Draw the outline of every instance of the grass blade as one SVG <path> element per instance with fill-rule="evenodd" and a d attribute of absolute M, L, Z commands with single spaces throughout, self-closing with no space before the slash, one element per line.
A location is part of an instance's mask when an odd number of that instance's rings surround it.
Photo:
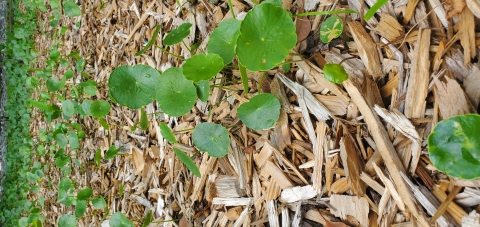
<path fill-rule="evenodd" d="M 152 37 L 144 48 L 140 51 L 135 54 L 135 56 L 138 56 L 142 54 L 148 50 L 154 43 L 162 26 L 161 25 L 157 25 L 155 30 L 152 36 Z"/>
<path fill-rule="evenodd" d="M 377 10 L 378 10 L 389 1 L 387 0 L 378 0 L 366 13 L 364 16 L 364 19 L 367 21 L 375 14 Z"/>
<path fill-rule="evenodd" d="M 174 151 L 176 155 L 185 165 L 193 174 L 199 178 L 201 178 L 201 174 L 198 168 L 191 158 L 184 152 L 179 149 L 175 148 L 173 148 Z"/>

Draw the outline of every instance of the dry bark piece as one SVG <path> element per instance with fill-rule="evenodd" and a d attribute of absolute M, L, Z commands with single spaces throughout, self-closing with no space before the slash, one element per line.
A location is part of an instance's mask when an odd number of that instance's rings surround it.
<path fill-rule="evenodd" d="M 331 212 L 337 217 L 341 217 L 344 221 L 347 217 L 348 214 L 354 217 L 359 221 L 362 226 L 368 226 L 368 222 L 369 204 L 366 199 L 362 197 L 341 195 L 334 194 L 330 198 L 330 203 L 335 209 Z"/>

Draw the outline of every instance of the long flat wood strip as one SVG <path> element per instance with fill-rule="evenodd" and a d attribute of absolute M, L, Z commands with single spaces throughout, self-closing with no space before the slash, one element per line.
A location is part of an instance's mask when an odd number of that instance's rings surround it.
<path fill-rule="evenodd" d="M 407 207 L 423 226 L 427 227 L 429 225 L 424 214 L 417 209 L 413 196 L 408 187 L 400 176 L 400 172 L 405 172 L 404 167 L 400 164 L 402 163 L 399 158 L 393 145 L 389 139 L 387 132 L 380 120 L 371 107 L 368 105 L 360 91 L 350 80 L 347 80 L 342 83 L 350 96 L 354 104 L 356 104 L 362 114 L 370 132 L 383 159 L 391 175 L 393 181 L 397 187 L 399 195 L 404 199 Z"/>

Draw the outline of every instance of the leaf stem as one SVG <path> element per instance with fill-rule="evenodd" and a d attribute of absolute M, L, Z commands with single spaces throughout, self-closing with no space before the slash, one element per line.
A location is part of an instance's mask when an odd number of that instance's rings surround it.
<path fill-rule="evenodd" d="M 234 19 L 236 18 L 235 15 L 231 1 L 232 0 L 228 0 L 228 5 L 229 9 L 231 12 Z"/>
<path fill-rule="evenodd" d="M 354 13 L 358 13 L 358 11 L 350 9 L 346 9 L 348 10 L 339 10 L 325 11 L 313 12 L 309 12 L 297 14 L 293 15 L 296 17 L 308 16 L 317 15 L 326 15 L 343 14 Z"/>
<path fill-rule="evenodd" d="M 171 132 L 173 133 L 179 133 L 191 131 L 195 129 L 196 128 L 190 128 L 188 129 L 181 130 L 175 131 Z"/>
<path fill-rule="evenodd" d="M 182 40 L 182 42 L 187 49 L 191 54 L 193 54 L 190 47 L 183 41 L 185 40 Z"/>
<path fill-rule="evenodd" d="M 260 79 L 260 81 L 258 87 L 258 94 L 261 94 L 262 87 L 263 83 L 263 80 L 267 72 L 265 71 L 262 75 Z"/>
<path fill-rule="evenodd" d="M 183 61 L 184 61 L 186 60 L 182 57 L 174 54 L 155 44 L 154 43 L 155 47 L 156 47 L 162 51 L 170 55 Z"/>

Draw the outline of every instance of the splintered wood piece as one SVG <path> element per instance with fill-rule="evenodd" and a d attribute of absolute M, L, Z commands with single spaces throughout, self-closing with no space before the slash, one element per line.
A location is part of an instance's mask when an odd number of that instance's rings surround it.
<path fill-rule="evenodd" d="M 385 189 L 383 186 L 382 186 L 376 181 L 367 174 L 368 173 L 362 172 L 360 175 L 360 179 L 361 179 L 370 187 L 380 194 L 383 194 Z"/>
<path fill-rule="evenodd" d="M 278 214 L 277 207 L 275 201 L 276 200 L 270 200 L 266 202 L 266 206 L 268 211 L 268 216 L 269 226 L 276 227 L 280 227 L 278 217 L 279 216 Z"/>
<path fill-rule="evenodd" d="M 458 31 L 460 34 L 460 42 L 463 48 L 464 56 L 464 64 L 468 67 L 471 63 L 471 59 L 476 56 L 475 33 L 475 19 L 473 14 L 471 10 L 467 7 L 465 7 L 462 13 L 458 14 Z"/>
<path fill-rule="evenodd" d="M 277 157 L 280 157 L 281 161 L 293 171 L 302 182 L 306 185 L 310 184 L 298 170 L 297 167 L 278 150 L 273 147 L 268 141 L 265 142 L 269 144 L 268 145 L 272 147 L 272 150 L 276 153 Z"/>
<path fill-rule="evenodd" d="M 331 186 L 331 191 L 336 194 L 342 194 L 351 188 L 348 182 L 347 178 L 343 177 L 335 181 Z"/>
<path fill-rule="evenodd" d="M 227 198 L 215 197 L 214 199 L 213 197 L 212 204 L 215 205 L 234 206 L 249 206 L 253 205 L 253 198 Z"/>
<path fill-rule="evenodd" d="M 468 214 L 463 210 L 463 209 L 454 202 L 449 202 L 451 203 L 447 206 L 447 210 L 448 212 L 458 224 L 462 222 L 462 217 L 463 217 Z M 437 199 L 439 201 L 443 203 L 447 198 L 448 197 L 444 191 L 440 190 L 440 189 L 437 185 L 433 187 L 432 193 Z M 460 186 L 455 186 L 458 187 Z"/>
<path fill-rule="evenodd" d="M 476 213 L 476 210 L 474 210 L 467 215 L 462 218 L 462 227 L 480 227 L 480 214 Z"/>
<path fill-rule="evenodd" d="M 360 179 L 360 175 L 364 168 L 365 164 L 362 159 L 359 155 L 360 151 L 352 135 L 348 131 L 346 126 L 339 122 L 339 127 L 343 128 L 343 136 L 340 140 L 340 154 L 350 188 L 354 194 L 360 197 L 364 195 L 366 190 L 366 186 L 362 180 Z"/>
<path fill-rule="evenodd" d="M 281 193 L 280 198 L 279 198 L 282 203 L 293 203 L 295 202 L 307 200 L 312 198 L 316 196 L 317 194 L 314 189 L 312 185 L 307 185 L 305 186 L 300 186 L 284 189 Z"/>
<path fill-rule="evenodd" d="M 453 190 L 449 193 L 448 197 L 442 202 L 442 204 L 435 213 L 431 219 L 430 223 L 434 223 L 446 210 L 455 197 L 460 191 L 463 187 L 459 186 L 455 186 Z"/>
<path fill-rule="evenodd" d="M 235 176 L 231 176 L 221 175 L 216 178 L 216 179 L 214 183 L 217 197 L 221 197 L 232 198 L 241 197 L 246 195 L 245 191 L 240 188 L 238 180 Z"/>
<path fill-rule="evenodd" d="M 352 216 L 357 219 L 359 223 L 363 226 L 368 226 L 368 222 L 369 204 L 366 199 L 362 197 L 341 195 L 334 194 L 330 198 L 330 204 L 336 209 L 332 210 L 332 214 L 345 220 L 348 215 Z"/>
<path fill-rule="evenodd" d="M 428 87 L 430 72 L 429 70 L 430 66 L 429 50 L 431 30 L 429 29 L 422 29 L 419 33 L 415 46 L 413 56 L 411 73 L 408 81 L 408 85 L 406 93 L 405 108 L 404 114 L 408 118 L 423 118 L 425 114 L 426 103 L 426 99 L 428 92 Z"/>
<path fill-rule="evenodd" d="M 384 174 L 382 170 L 375 164 L 373 164 L 375 170 L 377 174 L 377 175 L 384 184 L 390 193 L 392 197 L 396 203 L 400 210 L 405 211 L 405 205 L 402 199 L 398 193 L 397 190 L 394 185 Z"/>
<path fill-rule="evenodd" d="M 410 173 L 414 173 L 421 155 L 421 149 L 420 145 L 421 143 L 421 139 L 418 133 L 412 123 L 400 112 L 396 109 L 392 109 L 391 112 L 378 106 L 375 106 L 374 109 L 378 115 L 393 126 L 396 130 L 400 132 L 411 140 L 412 140 L 412 160 L 410 168 Z"/>
<path fill-rule="evenodd" d="M 234 168 L 238 177 L 239 181 L 239 185 L 241 189 L 245 189 L 247 186 L 247 178 L 246 163 L 245 152 L 241 151 L 240 148 L 235 141 L 236 140 L 231 140 L 231 149 L 227 156 L 230 162 Z"/>
<path fill-rule="evenodd" d="M 415 0 L 411 1 L 408 1 L 407 6 L 405 10 L 403 24 L 406 24 L 413 18 L 416 7 L 419 1 L 420 0 Z"/>
<path fill-rule="evenodd" d="M 380 59 L 378 55 L 377 47 L 360 22 L 356 21 L 348 23 L 349 28 L 357 47 L 360 56 L 368 72 L 373 78 L 375 81 L 383 76 Z"/>
<path fill-rule="evenodd" d="M 401 35 L 405 33 L 404 30 L 403 26 L 398 22 L 396 18 L 386 13 L 382 13 L 381 15 L 380 22 L 375 29 L 379 32 L 381 36 L 385 38 L 389 41 L 393 41 Z"/>
<path fill-rule="evenodd" d="M 262 172 L 264 171 L 273 178 L 280 188 L 283 189 L 289 188 L 294 186 L 293 184 L 287 176 L 285 176 L 285 175 L 279 167 L 272 162 L 271 161 L 267 161 L 265 164 L 263 170 L 262 168 Z"/>
<path fill-rule="evenodd" d="M 262 168 L 265 164 L 272 156 L 274 151 L 272 150 L 274 149 L 271 145 L 270 143 L 265 142 L 260 152 L 259 153 L 254 155 L 254 160 L 257 167 Z"/>
<path fill-rule="evenodd" d="M 214 165 L 215 166 L 217 158 L 211 157 L 208 153 L 204 153 L 203 155 L 201 164 L 199 169 L 202 177 L 201 178 L 196 180 L 195 183 L 193 192 L 191 196 L 191 201 L 196 201 L 200 200 L 203 194 L 203 190 L 206 182 L 208 173 L 213 170 Z"/>
<path fill-rule="evenodd" d="M 249 224 L 246 226 L 249 226 L 250 219 L 248 214 L 250 214 L 250 206 L 246 206 L 244 210 L 241 212 L 239 216 L 236 220 L 232 227 L 237 227 L 244 226 L 244 224 Z"/>
<path fill-rule="evenodd" d="M 314 163 L 312 179 L 314 188 L 317 193 L 321 193 L 323 187 L 322 184 L 323 176 L 322 172 L 323 174 L 322 168 L 323 170 L 324 153 L 323 148 L 324 150 L 324 144 L 327 127 L 326 123 L 321 121 L 320 120 L 317 124 L 316 132 L 317 138 L 317 149 L 314 149 Z"/>
<path fill-rule="evenodd" d="M 437 211 L 437 207 L 441 205 L 440 204 L 431 193 L 427 190 L 420 190 L 420 188 L 418 187 L 422 187 L 424 186 L 418 186 L 414 185 L 412 181 L 405 176 L 405 174 L 401 173 L 401 175 L 405 181 L 409 186 L 413 192 L 414 195 L 422 206 L 426 210 L 428 214 L 432 215 Z M 447 219 L 443 216 L 439 216 L 439 218 L 435 222 L 441 226 L 449 226 Z"/>
<path fill-rule="evenodd" d="M 408 187 L 400 176 L 400 172 L 406 172 L 399 158 L 393 145 L 389 139 L 388 135 L 379 118 L 374 112 L 372 108 L 368 106 L 360 91 L 350 80 L 345 80 L 343 84 L 345 88 L 350 95 L 354 104 L 356 104 L 362 114 L 372 136 L 378 149 L 377 150 L 381 155 L 388 169 L 390 174 L 398 189 L 399 194 L 404 201 L 408 208 L 421 224 L 421 226 L 427 227 L 429 225 L 423 213 L 420 213 L 415 204 L 413 196 Z"/>
<path fill-rule="evenodd" d="M 232 221 L 237 220 L 240 216 L 241 211 L 242 213 L 242 207 L 240 206 L 236 206 L 238 207 L 235 207 L 228 209 L 226 213 L 225 214 L 228 219 L 228 220 Z"/>
<path fill-rule="evenodd" d="M 450 79 L 449 77 L 445 77 L 446 83 L 442 82 L 437 79 L 434 79 L 436 90 L 435 95 L 438 96 L 439 111 L 443 119 L 446 119 L 452 116 L 461 115 L 469 113 L 474 113 L 476 112 L 467 99 L 465 94 L 463 90 L 455 79 Z"/>
<path fill-rule="evenodd" d="M 468 7 L 477 18 L 480 18 L 480 1 L 476 0 L 466 0 L 467 7 Z"/>
<path fill-rule="evenodd" d="M 347 106 L 348 104 L 343 102 L 343 101 L 336 96 L 326 95 L 322 95 L 314 94 L 314 97 L 318 100 L 323 104 L 324 104 L 326 108 L 330 111 L 332 115 L 341 116 L 346 115 L 347 113 Z"/>

